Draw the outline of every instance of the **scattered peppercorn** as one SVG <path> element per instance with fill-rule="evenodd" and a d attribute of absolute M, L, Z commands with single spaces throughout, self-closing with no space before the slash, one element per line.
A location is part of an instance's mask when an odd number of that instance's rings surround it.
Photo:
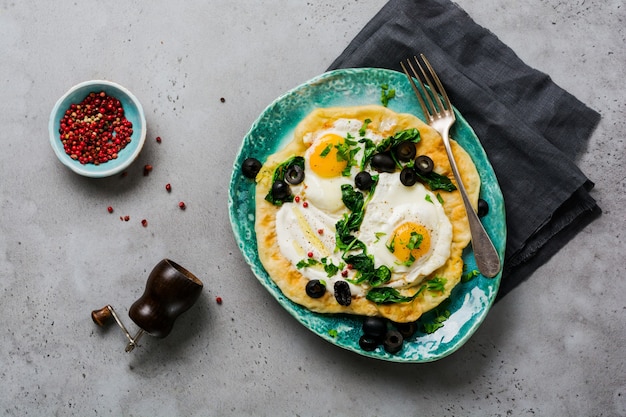
<path fill-rule="evenodd" d="M 171 185 L 172 184 L 168 183 L 165 185 L 165 189 L 169 192 L 171 192 Z"/>
<path fill-rule="evenodd" d="M 220 100 L 223 104 L 225 101 L 226 101 L 224 97 L 221 97 Z"/>
<path fill-rule="evenodd" d="M 113 213 L 113 211 L 114 211 L 112 206 L 109 206 L 108 205 L 107 210 L 109 213 Z"/>
<path fill-rule="evenodd" d="M 216 300 L 217 304 L 221 305 L 223 301 L 222 298 L 218 296 L 217 298 L 216 296 Z"/>
<path fill-rule="evenodd" d="M 130 216 L 129 215 L 125 215 L 127 216 L 124 216 L 124 221 L 129 221 L 130 220 Z"/>
<path fill-rule="evenodd" d="M 149 174 L 152 170 L 153 169 L 152 165 L 148 164 L 144 166 L 144 168 L 143 175 L 145 176 L 149 175 Z"/>
<path fill-rule="evenodd" d="M 306 208 L 308 207 L 308 202 L 304 201 L 302 204 L 303 207 Z"/>
<path fill-rule="evenodd" d="M 159 136 L 156 137 L 156 142 L 159 143 L 163 142 L 162 141 L 161 137 Z"/>
<path fill-rule="evenodd" d="M 186 208 L 186 204 L 182 201 L 180 201 L 178 205 L 181 210 L 185 210 Z"/>
<path fill-rule="evenodd" d="M 147 227 L 148 223 L 146 219 L 143 219 L 141 222 L 141 223 L 143 227 Z"/>

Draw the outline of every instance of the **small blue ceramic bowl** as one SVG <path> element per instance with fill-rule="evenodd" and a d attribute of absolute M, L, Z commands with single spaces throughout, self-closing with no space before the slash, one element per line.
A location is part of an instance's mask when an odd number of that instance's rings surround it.
<path fill-rule="evenodd" d="M 107 177 L 121 172 L 129 166 L 137 157 L 141 151 L 146 137 L 146 123 L 144 111 L 140 103 L 132 93 L 122 86 L 109 81 L 99 80 L 92 80 L 75 85 L 57 101 L 50 115 L 49 128 L 50 143 L 57 157 L 62 163 L 73 171 L 84 176 L 96 178 Z M 92 92 L 98 93 L 104 91 L 107 95 L 117 98 L 121 103 L 126 117 L 132 124 L 133 132 L 131 136 L 131 140 L 124 149 L 119 152 L 117 158 L 98 165 L 92 164 L 82 164 L 78 161 L 71 158 L 65 151 L 59 133 L 61 119 L 71 104 L 79 104 Z"/>

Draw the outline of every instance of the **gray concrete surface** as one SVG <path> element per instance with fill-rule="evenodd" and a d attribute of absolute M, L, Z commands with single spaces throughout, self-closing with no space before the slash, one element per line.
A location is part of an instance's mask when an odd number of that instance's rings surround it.
<path fill-rule="evenodd" d="M 371 360 L 340 349 L 320 339 L 292 319 L 256 281 L 234 243 L 227 213 L 227 189 L 232 163 L 242 139 L 257 115 L 277 96 L 323 71 L 383 4 L 383 0 L 201 2 L 60 0 L 55 2 L 0 1 L 0 191 L 0 415 L 161 416 L 217 415 L 294 416 L 626 416 L 626 322 L 624 242 L 626 233 L 626 82 L 626 10 L 622 0 L 457 1 L 479 23 L 494 32 L 529 64 L 549 74 L 559 84 L 604 116 L 578 163 L 596 185 L 593 194 L 605 212 L 521 286 L 496 305 L 480 329 L 462 349 L 444 360 L 424 365 L 403 365 Z M 98 78 L 112 79 L 133 90 L 145 107 L 149 127 L 146 147 L 127 177 L 96 181 L 74 175 L 56 160 L 48 143 L 48 115 L 58 97 L 77 82 Z M 140 294 L 150 269 L 163 257 L 173 258 L 197 274 L 206 284 L 201 299 L 166 339 L 144 338 L 142 347 L 129 354 L 124 352 L 124 336 L 114 327 L 104 331 L 93 324 L 89 312 L 110 302 L 125 318 L 127 309 Z M 147 178 L 140 172 L 147 162 L 155 167 Z M 180 212 L 175 203 L 185 200 L 188 210 Z M 162 189 L 168 181 L 174 186 L 171 195 Z M 132 220 L 122 223 L 117 216 L 129 214 Z M 116 207 L 114 216 L 106 212 L 108 205 Z M 140 219 L 148 218 L 149 227 L 141 227 Z"/>

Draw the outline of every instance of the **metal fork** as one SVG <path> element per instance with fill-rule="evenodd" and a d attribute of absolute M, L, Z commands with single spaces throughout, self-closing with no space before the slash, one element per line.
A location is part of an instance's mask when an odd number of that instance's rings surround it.
<path fill-rule="evenodd" d="M 472 206 L 462 181 L 451 149 L 449 137 L 449 130 L 456 120 L 451 103 L 443 86 L 431 65 L 424 55 L 420 54 L 422 60 L 428 70 L 428 74 L 420 63 L 418 57 L 414 56 L 414 61 L 421 74 L 417 72 L 411 60 L 407 60 L 407 64 L 413 74 L 413 78 L 404 63 L 400 63 L 417 97 L 429 125 L 435 129 L 442 137 L 450 164 L 466 210 L 469 223 L 473 250 L 478 269 L 482 275 L 490 278 L 496 276 L 501 268 L 500 258 L 494 246 Z M 422 77 L 428 85 L 428 90 L 421 79 Z"/>

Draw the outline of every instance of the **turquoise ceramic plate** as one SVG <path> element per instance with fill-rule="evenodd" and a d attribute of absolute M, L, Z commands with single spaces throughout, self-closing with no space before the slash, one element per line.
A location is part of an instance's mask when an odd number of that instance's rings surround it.
<path fill-rule="evenodd" d="M 234 164 L 229 193 L 229 212 L 231 222 L 238 245 L 253 272 L 261 283 L 289 313 L 310 330 L 331 343 L 359 354 L 388 361 L 412 363 L 433 361 L 449 355 L 463 345 L 482 323 L 496 296 L 501 276 L 489 279 L 480 275 L 468 282 L 459 284 L 453 291 L 447 309 L 451 313 L 444 326 L 430 335 L 419 331 L 406 341 L 402 350 L 395 355 L 387 354 L 381 346 L 372 352 L 363 351 L 357 343 L 361 334 L 362 318 L 343 315 L 328 315 L 313 313 L 287 299 L 270 278 L 259 261 L 254 227 L 255 219 L 254 182 L 241 175 L 241 166 L 244 159 L 254 157 L 262 161 L 290 141 L 296 126 L 306 115 L 316 108 L 321 107 L 380 104 L 382 84 L 396 90 L 396 97 L 390 100 L 388 107 L 394 111 L 412 113 L 423 118 L 416 98 L 405 76 L 398 72 L 380 69 L 350 69 L 328 72 L 290 91 L 272 103 L 260 116 L 244 139 Z M 503 260 L 506 234 L 504 203 L 494 172 L 478 139 L 468 124 L 457 111 L 457 121 L 450 134 L 470 153 L 482 179 L 481 197 L 489 203 L 490 209 L 483 222 Z M 473 254 L 470 246 L 463 257 L 469 271 L 475 269 Z M 421 323 L 432 321 L 435 311 L 420 318 Z"/>

